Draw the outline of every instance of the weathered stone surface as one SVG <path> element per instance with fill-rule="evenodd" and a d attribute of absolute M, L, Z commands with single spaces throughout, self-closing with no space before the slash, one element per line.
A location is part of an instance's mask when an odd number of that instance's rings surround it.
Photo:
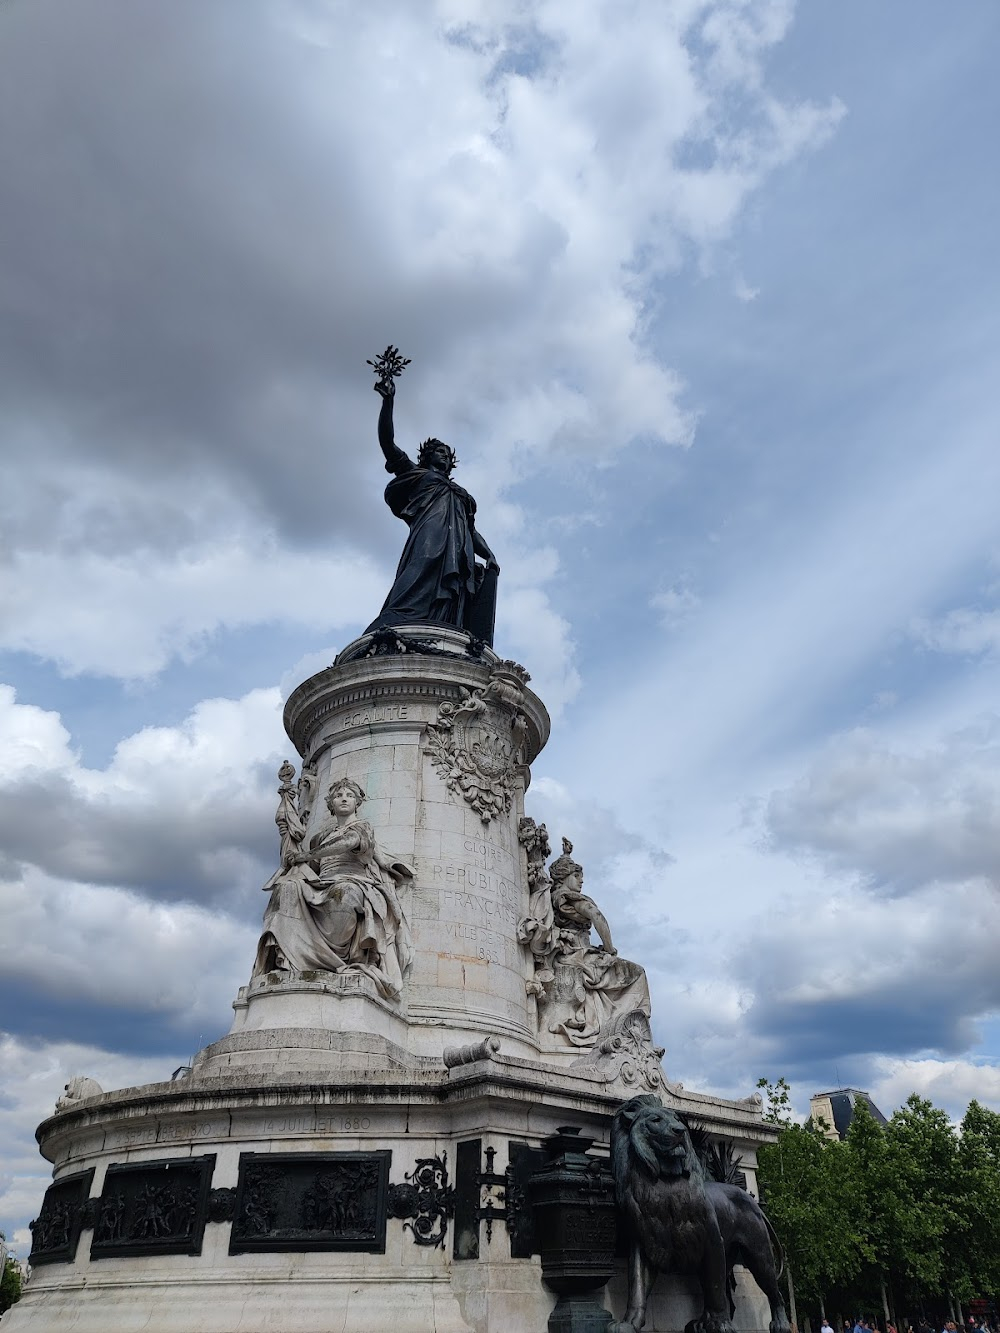
<path fill-rule="evenodd" d="M 283 772 L 279 832 L 306 849 L 328 817 L 330 786 L 347 778 L 367 793 L 363 810 L 378 845 L 414 871 L 398 885 L 400 908 L 410 928 L 412 957 L 395 996 L 362 968 L 264 967 L 238 992 L 231 1031 L 200 1052 L 183 1080 L 70 1099 L 38 1131 L 57 1181 L 93 1174 L 75 1255 L 39 1265 L 24 1300 L 4 1319 L 4 1331 L 74 1329 L 78 1333 L 225 1333 L 342 1328 L 358 1333 L 494 1333 L 545 1328 L 553 1305 L 525 1217 L 525 1185 L 518 1170 L 561 1125 L 577 1125 L 606 1157 L 610 1122 L 624 1095 L 655 1083 L 664 1101 L 736 1143 L 753 1190 L 754 1145 L 769 1137 L 758 1099 L 725 1103 L 665 1082 L 643 1008 L 599 1024 L 576 1044 L 548 1031 L 531 988 L 549 947 L 518 932 L 542 883 L 537 855 L 518 839 L 530 766 L 548 737 L 548 718 L 540 701 L 489 649 L 446 627 L 413 626 L 351 644 L 335 665 L 298 687 L 286 705 L 286 726 L 302 761 L 299 776 Z M 199 1206 L 205 1223 L 198 1253 L 91 1253 L 90 1230 L 122 1169 L 207 1160 L 215 1161 Z M 507 727 L 512 765 L 492 801 L 443 770 L 432 729 L 461 713 L 459 744 L 471 754 L 477 720 Z M 311 1180 L 256 1216 L 267 1244 L 232 1243 L 242 1159 L 267 1167 L 301 1160 Z M 360 1237 L 346 1177 L 322 1164 L 386 1154 L 384 1233 Z M 557 907 L 563 932 L 589 932 L 551 959 L 574 986 L 580 973 L 566 951 L 616 957 L 588 940 L 595 917 L 574 920 L 590 903 L 569 869 Z M 659 1287 L 646 1318 L 651 1331 L 678 1328 L 694 1313 L 682 1282 Z M 766 1324 L 751 1282 L 740 1287 L 743 1331 Z M 465 1162 L 462 1245 L 458 1245 L 458 1162 Z M 625 1306 L 618 1270 L 606 1304 L 618 1315 Z M 286 1241 L 314 1242 L 318 1232 L 327 1249 L 287 1248 Z M 191 1250 L 193 1231 L 173 1239 Z M 364 1239 L 366 1250 L 338 1248 Z"/>
<path fill-rule="evenodd" d="M 264 887 L 270 892 L 251 980 L 324 972 L 344 979 L 365 978 L 383 999 L 399 1002 L 411 959 L 409 919 L 399 900 L 399 888 L 413 877 L 412 868 L 381 848 L 370 823 L 358 813 L 367 796 L 362 786 L 347 776 L 333 777 L 324 800 L 330 815 L 309 839 L 297 802 L 294 766 L 285 760 L 279 771 L 279 803 L 275 820 L 280 832 L 280 866 Z M 308 784 L 309 800 L 316 799 L 311 775 Z"/>
<path fill-rule="evenodd" d="M 528 893 L 517 831 L 530 766 L 548 735 L 548 715 L 521 675 L 486 650 L 480 663 L 444 650 L 464 648 L 467 639 L 437 627 L 443 656 L 398 654 L 342 661 L 298 688 L 286 704 L 286 725 L 320 791 L 345 775 L 361 785 L 368 795 L 364 809 L 381 845 L 414 868 L 414 877 L 398 891 L 411 931 L 412 960 L 400 1002 L 408 1023 L 410 1051 L 416 1056 L 440 1055 L 444 1045 L 480 1040 L 491 1032 L 526 1054 L 537 1049 L 534 1007 L 524 989 L 531 962 L 517 938 L 517 923 L 526 908 Z M 471 754 L 487 731 L 504 731 L 510 752 L 508 806 L 494 806 L 485 825 L 475 783 L 467 792 L 443 770 L 437 732 L 443 715 L 453 720 L 449 731 L 458 749 Z M 315 802 L 303 837 L 311 838 L 321 817 L 322 802 Z"/>
<path fill-rule="evenodd" d="M 56 1101 L 56 1110 L 62 1110 L 67 1109 L 81 1101 L 104 1094 L 100 1084 L 92 1078 L 85 1076 L 75 1076 L 65 1084 L 64 1091 Z"/>
<path fill-rule="evenodd" d="M 609 923 L 595 901 L 583 891 L 583 867 L 572 858 L 573 844 L 563 837 L 563 853 L 545 868 L 550 849 L 546 827 L 525 816 L 518 824 L 518 838 L 526 854 L 529 899 L 527 913 L 518 921 L 518 938 L 531 954 L 534 969 L 526 984 L 528 993 L 536 998 L 540 1049 L 564 1055 L 568 1049 L 591 1050 L 602 1039 L 606 1042 L 615 1022 L 634 1012 L 650 1015 L 649 989 L 643 967 L 619 956 L 614 948 Z M 600 943 L 593 945 L 590 931 L 597 933 Z"/>
<path fill-rule="evenodd" d="M 665 1049 L 654 1044 L 648 1016 L 641 1009 L 614 1016 L 601 1030 L 594 1046 L 575 1060 L 572 1066 L 618 1090 L 626 1097 L 645 1092 L 658 1093 L 667 1086 L 660 1061 Z"/>

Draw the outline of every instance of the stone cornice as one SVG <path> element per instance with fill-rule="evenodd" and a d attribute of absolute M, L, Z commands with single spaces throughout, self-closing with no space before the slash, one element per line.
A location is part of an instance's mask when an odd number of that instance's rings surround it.
<path fill-rule="evenodd" d="M 273 1110 L 305 1106 L 428 1107 L 474 1103 L 556 1105 L 607 1123 L 624 1099 L 619 1091 L 605 1088 L 565 1067 L 559 1068 L 501 1056 L 450 1069 L 417 1069 L 404 1074 L 361 1070 L 343 1071 L 327 1082 L 292 1076 L 278 1077 L 266 1072 L 255 1078 L 245 1072 L 232 1076 L 162 1083 L 108 1093 L 47 1118 L 35 1132 L 44 1156 L 54 1160 L 46 1148 L 95 1128 L 106 1129 L 144 1119 L 260 1109 Z M 667 1086 L 666 1100 L 677 1109 L 692 1113 L 711 1132 L 757 1144 L 775 1140 L 778 1130 L 752 1111 L 752 1101 L 723 1101 Z"/>
<path fill-rule="evenodd" d="M 482 688 L 490 679 L 491 665 L 458 658 L 413 655 L 361 659 L 327 668 L 306 680 L 293 691 L 286 702 L 284 712 L 285 729 L 300 755 L 308 754 L 316 731 L 330 714 L 353 705 L 377 705 L 388 701 L 424 700 L 436 706 L 444 700 L 458 701 L 462 690 Z M 549 739 L 550 719 L 542 701 L 528 686 L 524 684 L 522 708 L 528 723 L 528 764 L 532 762 Z M 409 725 L 423 726 L 423 719 Z"/>

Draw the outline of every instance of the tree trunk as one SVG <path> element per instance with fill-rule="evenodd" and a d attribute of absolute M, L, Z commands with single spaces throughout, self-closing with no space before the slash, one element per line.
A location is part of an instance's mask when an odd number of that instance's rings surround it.
<path fill-rule="evenodd" d="M 795 1295 L 791 1267 L 786 1261 L 786 1274 L 789 1299 L 789 1312 L 793 1333 L 798 1333 L 798 1328 Z"/>
<path fill-rule="evenodd" d="M 887 1329 L 890 1322 L 889 1308 L 888 1304 L 885 1280 L 882 1276 L 880 1279 L 880 1286 L 882 1303 L 886 1329 Z"/>

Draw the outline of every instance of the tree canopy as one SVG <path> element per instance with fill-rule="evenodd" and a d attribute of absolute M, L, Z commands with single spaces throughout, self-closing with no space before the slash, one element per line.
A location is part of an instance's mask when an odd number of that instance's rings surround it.
<path fill-rule="evenodd" d="M 21 1272 L 13 1258 L 6 1256 L 4 1246 L 0 1244 L 0 1255 L 4 1255 L 2 1270 L 0 1274 L 0 1315 L 7 1311 L 12 1305 L 20 1299 L 22 1286 Z M 0 1243 L 5 1240 L 4 1234 L 0 1231 Z"/>
<path fill-rule="evenodd" d="M 1000 1114 L 972 1101 L 960 1126 L 953 1124 L 946 1113 L 914 1093 L 883 1127 L 859 1098 L 845 1141 L 829 1138 L 822 1126 L 792 1121 L 790 1088 L 783 1078 L 773 1084 L 761 1079 L 765 1119 L 782 1127 L 777 1141 L 758 1150 L 759 1176 L 763 1204 L 783 1245 L 800 1305 L 823 1310 L 832 1299 L 846 1312 L 880 1309 L 901 1319 L 924 1311 L 960 1313 L 956 1303 L 1000 1293 Z"/>

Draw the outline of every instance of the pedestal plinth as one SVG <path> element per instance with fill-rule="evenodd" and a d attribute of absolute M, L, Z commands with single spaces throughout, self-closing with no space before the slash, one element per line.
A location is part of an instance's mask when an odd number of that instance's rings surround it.
<path fill-rule="evenodd" d="M 507 1049 L 537 1053 L 536 1023 L 526 987 L 531 967 L 516 932 L 528 902 L 523 853 L 516 838 L 532 763 L 549 737 L 549 718 L 541 701 L 527 686 L 527 673 L 484 648 L 475 660 L 464 653 L 468 638 L 446 630 L 411 626 L 408 636 L 434 633 L 439 655 L 407 653 L 353 657 L 351 645 L 333 666 L 306 681 L 288 698 L 285 725 L 302 759 L 307 806 L 306 841 L 326 815 L 321 798 L 336 778 L 349 777 L 367 792 L 362 814 L 372 824 L 382 847 L 413 867 L 415 877 L 399 893 L 412 932 L 412 960 L 400 1009 L 407 1019 L 409 1050 L 416 1056 L 440 1056 L 443 1046 L 498 1035 Z"/>
<path fill-rule="evenodd" d="M 238 993 L 231 1032 L 198 1053 L 188 1078 L 79 1099 L 42 1123 L 37 1137 L 55 1173 L 36 1231 L 33 1275 L 24 1300 L 3 1318 L 3 1333 L 284 1333 L 386 1333 L 528 1333 L 545 1328 L 556 1297 L 544 1284 L 527 1185 L 544 1140 L 566 1126 L 577 1126 L 604 1158 L 612 1116 L 623 1098 L 650 1089 L 738 1144 L 751 1175 L 753 1145 L 773 1133 L 762 1125 L 759 1100 L 728 1104 L 666 1086 L 643 1007 L 561 1051 L 542 1049 L 535 1004 L 544 972 L 525 940 L 555 927 L 542 870 L 540 830 L 522 819 L 530 765 L 547 741 L 549 721 L 523 670 L 455 631 L 419 626 L 365 636 L 290 695 L 284 721 L 302 764 L 296 791 L 290 766 L 280 773 L 281 870 L 253 975 Z M 307 927 L 308 906 L 334 896 L 336 921 L 347 917 L 356 885 L 375 914 L 380 884 L 399 923 L 399 985 L 379 968 L 378 920 L 356 955 L 331 943 L 324 967 L 291 964 L 277 937 L 279 913 Z M 559 1272 L 547 1268 L 565 1298 L 552 1327 L 604 1326 L 604 1296 L 580 1302 L 588 1274 Z M 692 1315 L 665 1283 L 646 1323 L 650 1333 L 680 1326 Z M 613 958 L 582 946 L 589 988 L 612 1000 Z M 324 853 L 340 835 L 353 837 L 353 879 L 324 871 Z M 352 783 L 353 834 L 338 804 L 348 784 Z M 759 1303 L 742 1328 L 765 1328 Z M 610 1304 L 623 1306 L 614 1281 Z"/>

